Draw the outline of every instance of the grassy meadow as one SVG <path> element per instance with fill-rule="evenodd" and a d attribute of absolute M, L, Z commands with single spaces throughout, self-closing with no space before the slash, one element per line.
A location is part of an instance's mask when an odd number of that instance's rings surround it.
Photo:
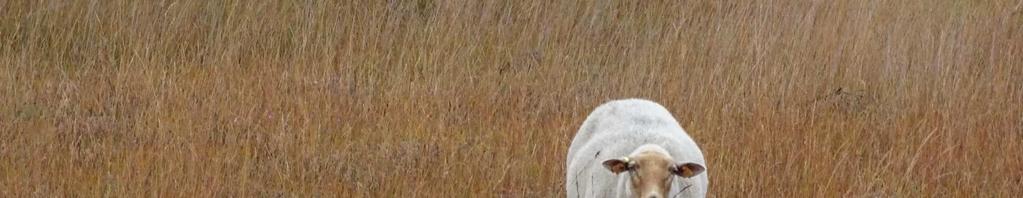
<path fill-rule="evenodd" d="M 653 99 L 667 107 L 700 145 L 707 158 L 712 197 L 1020 197 L 1023 188 L 1023 0 L 964 1 L 944 0 L 869 1 L 863 0 L 809 1 L 768 0 L 758 1 L 489 1 L 451 0 L 329 1 L 161 0 L 0 0 L 0 197 L 253 197 L 562 197 L 566 151 L 575 132 L 591 109 L 608 100 L 633 97 Z"/>

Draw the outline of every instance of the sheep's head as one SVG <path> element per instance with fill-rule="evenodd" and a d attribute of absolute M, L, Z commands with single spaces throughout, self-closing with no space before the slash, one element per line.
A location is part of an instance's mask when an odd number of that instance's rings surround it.
<path fill-rule="evenodd" d="M 624 158 L 607 160 L 602 163 L 607 169 L 616 174 L 628 171 L 630 179 L 633 194 L 629 196 L 637 198 L 665 198 L 670 190 L 672 180 L 677 176 L 688 178 L 702 173 L 706 169 L 702 166 L 695 163 L 682 163 L 676 162 L 668 155 L 664 152 L 652 151 L 641 151 Z"/>

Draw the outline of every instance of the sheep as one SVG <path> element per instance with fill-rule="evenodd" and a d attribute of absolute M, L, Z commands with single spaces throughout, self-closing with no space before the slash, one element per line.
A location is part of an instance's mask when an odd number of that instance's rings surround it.
<path fill-rule="evenodd" d="M 677 197 L 705 197 L 709 183 L 706 165 L 702 152 L 694 141 L 681 127 L 669 111 L 658 103 L 642 99 L 625 99 L 608 102 L 597 107 L 585 120 L 571 143 L 567 156 L 566 183 L 567 196 L 571 198 L 582 197 L 631 197 L 654 198 Z"/>

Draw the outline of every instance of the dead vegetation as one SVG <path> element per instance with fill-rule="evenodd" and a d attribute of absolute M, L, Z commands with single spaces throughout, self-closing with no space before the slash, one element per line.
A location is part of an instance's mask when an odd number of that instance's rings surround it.
<path fill-rule="evenodd" d="M 669 107 L 707 154 L 712 196 L 822 197 L 861 196 L 1013 197 L 1023 194 L 1023 106 L 1023 18 L 1020 1 L 735 1 L 438 1 L 428 0 L 355 2 L 195 1 L 104 1 L 0 0 L 0 193 L 3 197 L 48 196 L 326 196 L 393 197 L 402 195 L 536 197 L 563 196 L 564 156 L 571 137 L 590 109 L 607 100 L 628 97 L 650 98 Z"/>

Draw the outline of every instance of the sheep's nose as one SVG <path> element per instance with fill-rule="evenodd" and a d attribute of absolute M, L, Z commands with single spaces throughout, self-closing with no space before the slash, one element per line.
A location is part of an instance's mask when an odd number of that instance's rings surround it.
<path fill-rule="evenodd" d="M 651 195 L 647 198 L 660 198 L 656 195 Z"/>

